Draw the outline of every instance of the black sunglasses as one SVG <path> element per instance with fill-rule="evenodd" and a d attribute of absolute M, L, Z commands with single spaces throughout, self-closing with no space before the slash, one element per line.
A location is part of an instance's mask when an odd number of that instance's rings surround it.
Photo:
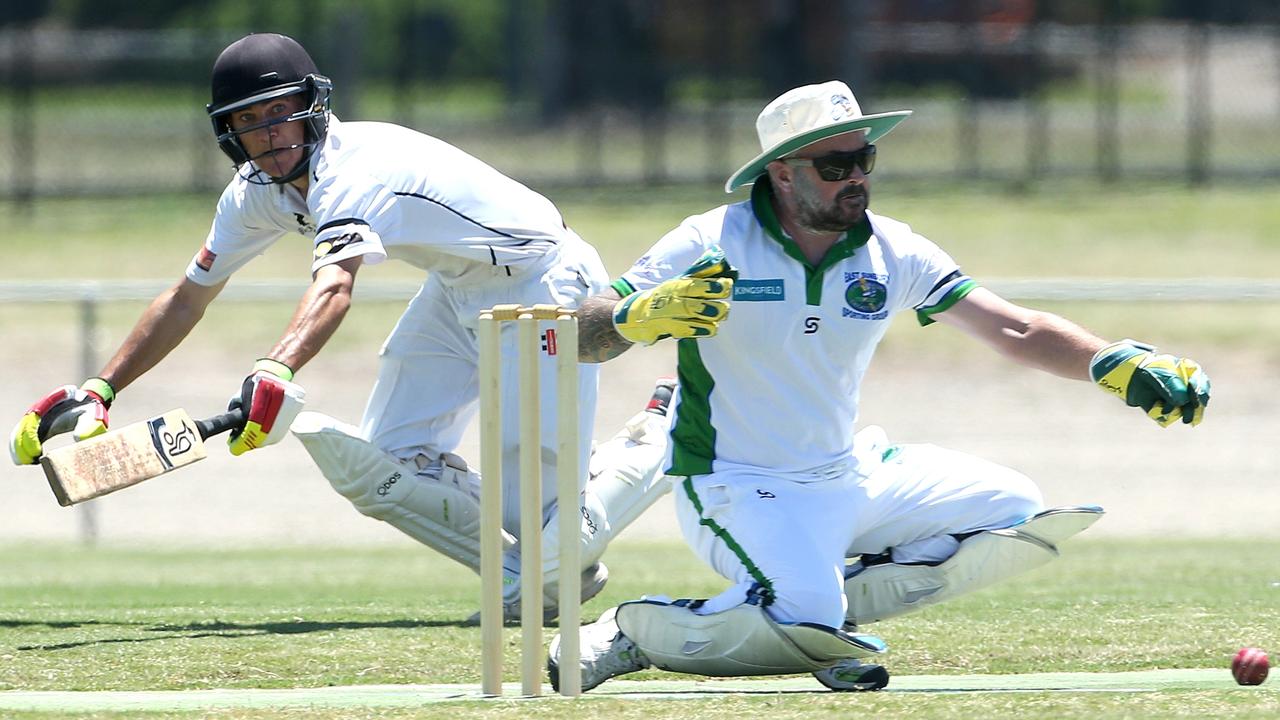
<path fill-rule="evenodd" d="M 852 152 L 837 152 L 814 158 L 786 158 L 782 161 L 793 165 L 812 166 L 822 180 L 832 182 L 845 180 L 851 175 L 855 167 L 861 170 L 863 174 L 869 175 L 874 168 L 876 156 L 876 145 L 867 145 L 860 149 Z"/>

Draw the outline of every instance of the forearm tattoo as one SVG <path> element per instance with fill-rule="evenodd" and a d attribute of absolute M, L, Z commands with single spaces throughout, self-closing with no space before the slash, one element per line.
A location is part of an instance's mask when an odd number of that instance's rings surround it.
<path fill-rule="evenodd" d="M 619 297 L 613 291 L 586 299 L 578 309 L 579 331 L 579 362 L 596 363 L 604 362 L 620 355 L 632 345 L 617 332 L 613 323 L 613 308 Z"/>

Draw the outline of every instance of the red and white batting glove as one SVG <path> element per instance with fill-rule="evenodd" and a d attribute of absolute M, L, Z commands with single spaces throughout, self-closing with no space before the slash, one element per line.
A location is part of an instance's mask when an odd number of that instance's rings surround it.
<path fill-rule="evenodd" d="M 279 442 L 287 433 L 292 422 L 304 405 L 305 390 L 292 382 L 293 371 L 281 362 L 265 358 L 255 362 L 254 371 L 243 381 L 239 397 L 233 398 L 228 407 L 230 411 L 241 407 L 245 411 L 246 421 L 242 429 L 233 431 L 228 440 L 230 452 L 238 457 L 246 452 Z"/>
<path fill-rule="evenodd" d="M 100 378 L 90 378 L 79 389 L 72 385 L 61 386 L 33 404 L 12 431 L 9 446 L 10 455 L 14 463 L 20 465 L 37 463 L 43 452 L 43 442 L 52 436 L 71 431 L 76 442 L 106 432 L 108 425 L 108 409 L 116 393 L 108 382 Z"/>

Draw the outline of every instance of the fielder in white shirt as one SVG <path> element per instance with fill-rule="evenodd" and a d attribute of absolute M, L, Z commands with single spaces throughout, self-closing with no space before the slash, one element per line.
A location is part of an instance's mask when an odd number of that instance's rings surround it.
<path fill-rule="evenodd" d="M 155 299 L 98 377 L 57 389 L 33 405 L 12 432 L 9 451 L 16 464 L 36 463 L 48 436 L 71 431 L 77 440 L 104 432 L 114 395 L 163 359 L 189 333 L 234 272 L 282 238 L 302 236 L 313 248 L 312 281 L 280 341 L 255 363 L 233 404 L 243 407 L 248 421 L 228 441 L 235 456 L 276 443 L 292 429 L 332 485 L 362 513 L 387 523 L 466 565 L 478 570 L 478 476 L 453 452 L 477 408 L 477 321 L 481 310 L 501 303 L 548 303 L 571 308 L 607 288 L 608 277 L 596 251 L 570 230 L 552 202 L 446 142 L 392 124 L 340 121 L 330 113 L 331 84 L 301 45 L 284 35 L 250 34 L 227 47 L 214 64 L 209 114 L 219 146 L 238 167 L 217 206 L 211 230 L 178 283 Z M 672 387 L 660 384 L 649 407 L 591 455 L 598 368 L 588 363 L 580 374 L 580 438 L 583 497 L 583 565 L 581 577 L 584 600 L 600 592 L 608 573 L 599 560 L 608 541 L 670 487 L 658 473 L 665 445 L 665 401 Z M 359 428 L 302 408 L 304 394 L 293 375 L 318 353 L 348 312 L 358 269 L 390 258 L 406 262 L 430 274 L 381 349 L 379 374 Z M 546 564 L 546 615 L 557 615 L 557 533 L 520 533 L 517 448 L 518 402 L 504 404 L 504 450 L 507 613 L 519 617 L 519 538 L 541 538 Z M 557 528 L 554 343 L 547 343 L 543 353 L 544 527 Z M 507 357 L 514 357 L 515 329 L 509 326 L 502 335 Z M 504 387 L 515 388 L 515 363 L 505 363 Z"/>
<path fill-rule="evenodd" d="M 667 471 L 679 480 L 675 493 L 683 534 L 697 555 L 732 583 L 722 594 L 703 600 L 648 599 L 622 604 L 582 630 L 582 687 L 588 689 L 611 677 L 649 667 L 712 676 L 811 673 L 833 690 L 872 690 L 887 686 L 889 675 L 881 665 L 860 662 L 887 649 L 877 637 L 856 632 L 859 626 L 941 602 L 1046 563 L 1058 554 L 1057 545 L 1095 522 L 1102 510 L 1089 505 L 1046 510 L 1036 484 L 1013 469 L 933 445 L 892 445 L 878 426 L 855 431 L 861 382 L 876 347 L 896 312 L 913 311 L 921 324 L 949 324 L 1017 362 L 1068 378 L 1094 381 L 1164 425 L 1200 422 L 1209 397 L 1209 379 L 1192 360 L 1165 355 L 1133 341 L 1108 343 L 1063 318 L 1011 304 L 975 283 L 945 251 L 901 222 L 869 212 L 870 182 L 878 139 L 909 115 L 909 110 L 864 116 L 846 84 L 836 81 L 793 89 L 769 104 L 756 121 L 762 153 L 728 179 L 726 191 L 754 183 L 749 199 L 689 218 L 659 241 L 603 295 L 586 300 L 582 312 L 584 354 L 603 362 L 635 343 L 678 336 L 678 381 Z M 559 682 L 558 637 L 548 662 L 554 685 Z"/>

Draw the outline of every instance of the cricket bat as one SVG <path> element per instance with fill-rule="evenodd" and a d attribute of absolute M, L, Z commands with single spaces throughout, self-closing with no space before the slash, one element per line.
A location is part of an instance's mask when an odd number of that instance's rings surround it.
<path fill-rule="evenodd" d="M 244 424 L 244 409 L 236 409 L 206 420 L 195 421 L 184 409 L 174 409 L 159 416 L 47 452 L 40 461 L 53 492 L 61 506 L 68 506 L 119 490 L 201 460 L 207 456 L 203 440 Z"/>

